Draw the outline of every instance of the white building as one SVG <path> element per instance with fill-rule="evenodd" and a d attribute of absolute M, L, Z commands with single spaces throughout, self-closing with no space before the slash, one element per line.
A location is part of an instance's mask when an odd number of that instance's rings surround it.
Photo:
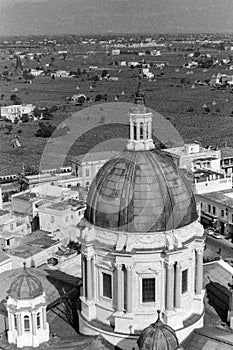
<path fill-rule="evenodd" d="M 71 199 L 66 199 L 66 200 L 39 207 L 38 212 L 39 215 L 40 229 L 46 231 L 53 233 L 60 230 L 61 236 L 69 240 L 76 241 L 79 234 L 79 231 L 76 230 L 76 227 L 79 223 L 83 217 L 85 209 L 85 205 L 82 201 Z"/>
<path fill-rule="evenodd" d="M 174 162 L 177 167 L 189 170 L 200 169 L 211 169 L 218 172 L 221 172 L 220 162 L 221 158 L 221 150 L 215 150 L 211 148 L 206 149 L 206 148 L 201 147 L 199 143 L 189 143 L 179 147 L 172 148 L 168 148 L 163 150 L 164 153 L 169 155 L 173 158 Z"/>
<path fill-rule="evenodd" d="M 202 327 L 204 306 L 203 302 L 204 292 L 202 284 L 203 278 L 203 251 L 204 247 L 203 228 L 197 220 L 196 203 L 191 189 L 184 177 L 178 172 L 172 160 L 155 150 L 150 131 L 152 120 L 151 115 L 142 104 L 142 98 L 138 100 L 138 105 L 130 112 L 130 139 L 126 150 L 105 164 L 100 170 L 89 191 L 84 222 L 86 228 L 81 232 L 83 294 L 81 298 L 80 333 L 94 335 L 101 334 L 107 340 L 121 349 L 136 348 L 136 341 L 142 329 L 155 321 L 158 309 L 162 311 L 162 320 L 175 330 L 179 341 L 185 339 L 195 328 Z"/>
<path fill-rule="evenodd" d="M 29 71 L 31 72 L 29 73 L 35 77 L 42 75 L 44 72 L 43 70 L 36 69 L 32 69 Z"/>
<path fill-rule="evenodd" d="M 66 78 L 70 76 L 69 72 L 64 70 L 59 70 L 53 73 L 51 73 L 51 76 L 54 76 L 56 78 Z"/>
<path fill-rule="evenodd" d="M 70 159 L 72 168 L 72 174 L 76 177 L 78 178 L 80 186 L 87 188 L 89 188 L 90 185 L 101 167 L 110 159 L 118 154 L 120 152 L 112 151 L 105 151 L 101 152 L 89 152 L 86 154 L 82 154 L 76 157 L 73 157 Z"/>
<path fill-rule="evenodd" d="M 13 105 L 1 107 L 1 117 L 9 120 L 13 123 L 16 118 L 20 120 L 22 118 L 23 114 L 31 115 L 35 107 L 34 105 L 30 104 L 24 104 L 20 105 Z"/>
<path fill-rule="evenodd" d="M 8 292 L 7 305 L 8 319 L 9 329 L 7 333 L 8 341 L 10 344 L 14 344 L 19 348 L 31 347 L 36 348 L 42 343 L 49 341 L 49 326 L 47 322 L 46 311 L 46 296 L 41 283 L 38 278 L 28 273 L 25 268 L 24 272 L 13 281 Z"/>

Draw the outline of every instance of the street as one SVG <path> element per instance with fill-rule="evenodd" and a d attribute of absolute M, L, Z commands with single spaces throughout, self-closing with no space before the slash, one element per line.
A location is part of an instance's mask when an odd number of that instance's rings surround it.
<path fill-rule="evenodd" d="M 219 249 L 221 249 L 221 256 L 224 258 L 232 258 L 233 261 L 233 245 L 230 241 L 223 238 L 221 239 L 217 239 L 211 236 L 207 236 L 205 243 L 206 243 L 206 248 L 204 252 L 204 257 L 205 259 L 209 257 L 211 258 L 218 257 L 219 257 Z"/>

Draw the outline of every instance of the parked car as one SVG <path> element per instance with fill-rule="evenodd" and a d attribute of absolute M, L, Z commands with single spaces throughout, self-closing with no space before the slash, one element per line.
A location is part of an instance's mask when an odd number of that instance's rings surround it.
<path fill-rule="evenodd" d="M 214 231 L 213 229 L 207 229 L 207 233 L 209 236 L 213 236 L 215 232 Z"/>
<path fill-rule="evenodd" d="M 213 235 L 214 238 L 218 239 L 222 239 L 222 235 L 218 232 L 214 232 Z"/>

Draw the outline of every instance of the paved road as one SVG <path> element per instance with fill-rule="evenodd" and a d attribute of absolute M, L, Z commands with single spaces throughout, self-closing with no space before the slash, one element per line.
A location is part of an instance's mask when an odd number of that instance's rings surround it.
<path fill-rule="evenodd" d="M 218 257 L 219 255 L 219 250 L 221 247 L 221 256 L 224 258 L 232 258 L 233 261 L 233 244 L 229 241 L 231 240 L 221 239 L 217 239 L 213 237 L 209 236 L 206 239 L 205 244 L 206 242 L 206 248 L 204 254 L 204 256 L 205 258 L 210 257 Z"/>

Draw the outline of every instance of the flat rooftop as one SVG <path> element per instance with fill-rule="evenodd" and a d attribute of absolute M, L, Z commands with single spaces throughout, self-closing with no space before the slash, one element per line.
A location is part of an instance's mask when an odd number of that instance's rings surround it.
<path fill-rule="evenodd" d="M 0 216 L 3 216 L 10 213 L 8 210 L 4 210 L 0 209 Z"/>
<path fill-rule="evenodd" d="M 62 211 L 66 209 L 70 206 L 75 209 L 77 210 L 85 207 L 85 205 L 83 201 L 81 201 L 73 199 L 67 199 L 61 202 L 54 203 L 48 206 L 47 207 L 52 209 Z"/>
<path fill-rule="evenodd" d="M 233 158 L 233 148 L 231 147 L 223 147 L 225 148 L 221 148 L 221 157 L 222 159 L 227 158 Z"/>
<path fill-rule="evenodd" d="M 203 198 L 207 198 L 213 201 L 217 202 L 226 206 L 231 207 L 233 208 L 233 189 L 227 189 L 229 190 L 225 190 L 213 192 L 202 194 L 197 194 L 197 197 Z"/>
<path fill-rule="evenodd" d="M 107 160 L 112 158 L 118 155 L 120 153 L 116 151 L 103 151 L 101 152 L 89 152 L 85 154 L 82 154 L 76 157 L 72 157 L 69 159 L 73 162 L 78 162 L 76 163 L 85 162 L 90 162 L 103 160 Z"/>
<path fill-rule="evenodd" d="M 49 232 L 44 231 L 40 230 L 37 230 L 31 234 L 27 235 L 21 238 L 20 245 L 11 250 L 11 251 L 10 255 L 19 256 L 17 257 L 23 258 L 27 258 L 34 255 L 55 244 L 59 242 L 58 240 L 55 240 L 48 236 Z"/>

